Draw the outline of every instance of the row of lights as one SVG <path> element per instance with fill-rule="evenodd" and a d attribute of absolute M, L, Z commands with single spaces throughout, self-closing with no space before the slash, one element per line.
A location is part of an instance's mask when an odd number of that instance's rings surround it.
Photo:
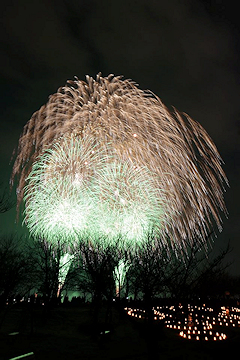
<path fill-rule="evenodd" d="M 140 319 L 145 319 L 145 310 L 141 309 L 137 309 L 127 308 L 127 307 L 123 309 L 128 312 L 126 313 L 130 316 Z M 163 320 L 165 318 L 165 314 L 161 313 L 158 311 L 154 310 L 154 320 Z"/>
<path fill-rule="evenodd" d="M 220 340 L 224 340 L 227 338 L 226 334 L 222 333 L 221 334 L 217 332 L 209 331 L 203 331 L 203 332 L 195 330 L 188 330 L 187 332 L 185 331 L 180 331 L 179 335 L 184 338 L 186 339 L 193 340 L 204 340 L 206 341 L 211 340 L 215 341 Z"/>

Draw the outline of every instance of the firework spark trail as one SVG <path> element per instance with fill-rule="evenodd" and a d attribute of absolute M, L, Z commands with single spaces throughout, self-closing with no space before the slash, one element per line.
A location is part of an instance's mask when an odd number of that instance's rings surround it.
<path fill-rule="evenodd" d="M 33 181 L 31 187 L 31 178 L 34 174 L 34 167 L 45 153 L 52 149 L 62 139 L 93 139 L 98 155 L 97 159 L 101 159 L 101 154 L 113 164 L 118 163 L 120 167 L 127 163 L 133 173 L 135 168 L 153 175 L 147 177 L 151 199 L 158 191 L 159 201 L 164 211 L 164 217 L 157 207 L 155 214 L 160 215 L 161 238 L 165 239 L 169 238 L 173 244 L 185 248 L 185 241 L 190 241 L 197 237 L 200 242 L 204 242 L 207 233 L 212 229 L 214 220 L 220 230 L 222 226 L 220 212 L 226 212 L 223 196 L 223 185 L 227 180 L 221 165 L 222 161 L 216 148 L 209 136 L 199 123 L 195 122 L 187 114 L 181 114 L 176 110 L 170 112 L 156 95 L 150 92 L 140 90 L 134 82 L 110 75 L 105 78 L 98 74 L 95 80 L 87 76 L 87 81 L 69 81 L 67 85 L 50 97 L 48 103 L 35 112 L 25 127 L 19 141 L 17 156 L 13 167 L 12 180 L 19 175 L 18 191 L 18 205 L 22 201 L 25 189 L 27 199 L 33 199 L 37 192 Z M 106 173 L 106 169 L 97 163 L 101 174 L 105 171 L 103 178 L 108 185 L 109 191 L 106 195 L 111 204 L 112 195 L 115 191 L 114 182 Z M 93 179 L 102 178 L 94 164 L 93 169 Z M 56 176 L 57 168 L 52 172 L 51 165 L 47 171 L 49 178 Z M 133 197 L 132 204 L 136 192 L 133 188 L 128 188 Z M 82 170 L 74 171 L 75 175 L 82 177 Z M 136 211 L 140 211 L 138 201 L 134 201 Z M 104 187 L 102 182 L 98 182 L 98 188 Z M 27 177 L 30 185 L 25 188 Z M 63 159 L 68 155 L 62 152 Z M 25 220 L 29 223 L 28 213 Z M 66 162 L 65 169 L 66 173 L 68 167 Z M 59 196 L 55 190 L 54 196 Z M 50 163 L 57 161 L 53 158 Z M 128 170 L 125 176 L 129 176 Z M 132 209 L 129 204 L 128 210 Z"/>

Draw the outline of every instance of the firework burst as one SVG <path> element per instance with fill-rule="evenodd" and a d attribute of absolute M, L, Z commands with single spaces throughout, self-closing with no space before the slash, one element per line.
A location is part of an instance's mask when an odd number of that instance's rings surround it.
<path fill-rule="evenodd" d="M 228 182 L 221 166 L 222 161 L 214 144 L 204 129 L 186 114 L 181 114 L 176 110 L 170 112 L 164 105 L 159 98 L 150 92 L 140 90 L 134 82 L 110 75 L 105 78 L 99 74 L 95 80 L 87 76 L 87 82 L 78 80 L 70 81 L 54 95 L 50 96 L 48 103 L 35 113 L 25 126 L 19 141 L 18 150 L 13 169 L 12 180 L 18 175 L 18 205 L 24 197 L 25 205 L 25 222 L 33 234 L 51 239 L 59 237 L 67 241 L 86 230 L 91 234 L 103 234 L 112 239 L 120 235 L 128 241 L 141 242 L 148 228 L 154 228 L 154 234 L 159 236 L 164 243 L 170 240 L 172 245 L 185 249 L 186 242 L 198 238 L 200 242 L 204 243 L 206 236 L 212 229 L 215 221 L 220 231 L 222 226 L 220 212 L 226 212 L 223 196 L 223 183 Z"/>
<path fill-rule="evenodd" d="M 164 207 L 167 202 L 163 197 L 157 187 L 157 178 L 145 168 L 138 168 L 128 161 L 123 164 L 113 155 L 109 155 L 94 144 L 95 140 L 86 136 L 82 139 L 71 136 L 63 138 L 36 160 L 27 179 L 27 185 L 24 189 L 25 215 L 25 221 L 31 234 L 35 237 L 45 238 L 57 243 L 64 242 L 67 234 L 68 243 L 74 243 L 77 238 L 102 238 L 107 239 L 106 244 L 112 243 L 118 237 L 124 239 L 122 243 L 138 243 L 144 240 L 144 237 L 150 228 L 154 228 L 156 235 L 160 233 L 165 217 Z"/>

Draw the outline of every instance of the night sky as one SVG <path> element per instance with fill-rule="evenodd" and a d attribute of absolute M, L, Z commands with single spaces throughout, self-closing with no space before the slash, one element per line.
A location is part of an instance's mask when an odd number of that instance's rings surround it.
<path fill-rule="evenodd" d="M 240 127 L 239 115 L 240 111 L 239 60 L 240 51 L 239 42 L 240 28 L 238 24 L 238 5 L 235 1 L 221 0 L 210 1 L 144 0 L 132 1 L 98 0 L 38 0 L 8 0 L 1 8 L 1 78 L 1 92 L 0 179 L 3 183 L 2 190 L 7 186 L 11 171 L 10 159 L 23 127 L 33 113 L 40 108 L 59 87 L 65 85 L 67 79 L 72 79 L 75 75 L 84 80 L 86 74 L 95 77 L 99 71 L 105 76 L 111 73 L 133 79 L 138 83 L 141 89 L 149 89 L 156 93 L 168 107 L 174 106 L 179 110 L 187 113 L 204 127 L 213 139 L 225 163 L 224 168 L 230 184 L 225 196 L 229 215 L 228 219 L 224 218 L 224 230 L 215 241 L 217 247 L 222 249 L 230 239 L 230 244 L 233 249 L 227 260 L 234 262 L 230 269 L 233 274 L 240 275 L 239 207 L 240 193 L 240 153 L 239 149 Z M 16 210 L 12 210 L 0 216 L 0 233 L 22 233 L 21 224 L 15 222 Z"/>

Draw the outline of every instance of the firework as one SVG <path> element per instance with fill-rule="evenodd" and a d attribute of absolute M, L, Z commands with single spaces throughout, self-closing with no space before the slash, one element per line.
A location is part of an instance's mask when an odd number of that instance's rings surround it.
<path fill-rule="evenodd" d="M 214 144 L 204 129 L 187 115 L 176 111 L 170 112 L 164 105 L 159 98 L 150 92 L 140 90 L 134 82 L 110 75 L 105 78 L 99 74 L 95 80 L 87 76 L 87 82 L 78 80 L 70 81 L 54 95 L 50 96 L 48 103 L 35 113 L 25 126 L 19 141 L 18 150 L 13 169 L 12 180 L 19 175 L 18 190 L 18 204 L 25 199 L 25 221 L 31 232 L 37 236 L 60 237 L 66 241 L 87 230 L 90 234 L 105 234 L 110 240 L 120 236 L 130 242 L 142 242 L 145 234 L 150 228 L 154 228 L 154 236 L 158 235 L 164 243 L 168 241 L 174 246 L 183 248 L 196 237 L 203 244 L 215 221 L 220 231 L 222 227 L 220 212 L 226 212 L 223 196 L 223 183 L 228 181 L 221 167 L 222 161 Z"/>
<path fill-rule="evenodd" d="M 164 200 L 157 186 L 157 181 L 147 168 L 138 168 L 128 161 L 123 164 L 112 155 L 108 155 L 94 145 L 94 139 L 87 137 L 83 139 L 72 137 L 64 138 L 36 160 L 27 179 L 27 185 L 24 190 L 25 194 L 25 220 L 30 232 L 33 236 L 48 239 L 58 244 L 65 241 L 67 235 L 68 243 L 74 243 L 76 239 L 90 236 L 95 239 L 102 238 L 106 239 L 105 244 L 113 243 L 117 237 L 123 238 L 122 243 L 141 243 L 149 230 L 154 228 L 156 234 L 162 231 L 164 220 L 167 220 L 163 210 L 168 199 Z"/>
<path fill-rule="evenodd" d="M 70 242 L 83 232 L 87 227 L 87 223 L 94 204 L 90 197 L 89 186 L 92 171 L 98 169 L 101 159 L 96 158 L 93 144 L 87 141 L 70 139 L 61 139 L 58 143 L 54 144 L 53 148 L 47 151 L 33 164 L 32 169 L 27 180 L 27 185 L 24 190 L 25 194 L 25 220 L 30 232 L 33 236 L 47 239 L 57 243 L 65 241 L 66 232 Z M 96 168 L 92 168 L 93 164 Z M 88 161 L 92 166 L 89 166 Z"/>

